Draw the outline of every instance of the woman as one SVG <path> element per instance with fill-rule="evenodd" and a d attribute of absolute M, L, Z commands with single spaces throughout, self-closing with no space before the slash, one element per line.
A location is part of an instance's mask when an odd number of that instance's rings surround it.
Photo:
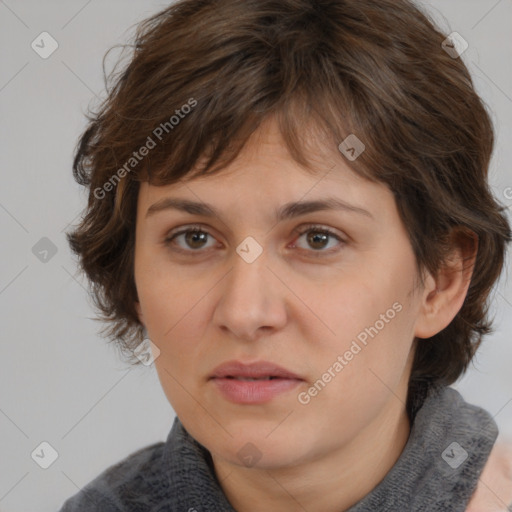
<path fill-rule="evenodd" d="M 490 413 L 465 402 L 449 385 L 462 375 L 490 326 L 486 311 L 489 291 L 501 272 L 511 229 L 486 180 L 493 143 L 493 127 L 459 54 L 461 36 L 442 34 L 410 1 L 181 0 L 140 25 L 129 64 L 115 77 L 107 99 L 81 138 L 74 164 L 75 178 L 90 189 L 86 216 L 68 238 L 94 288 L 97 307 L 110 324 L 109 334 L 136 364 L 148 338 L 162 387 L 177 416 L 167 441 L 144 448 L 107 470 L 63 506 L 62 512 L 92 510 L 285 511 L 461 511 L 491 503 L 481 487 L 483 481 L 503 511 L 512 500 L 508 488 L 482 478 L 502 461 L 490 457 L 498 432 Z"/>

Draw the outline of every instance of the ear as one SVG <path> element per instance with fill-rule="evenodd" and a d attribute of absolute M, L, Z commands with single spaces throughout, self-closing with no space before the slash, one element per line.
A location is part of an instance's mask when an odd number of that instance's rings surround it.
<path fill-rule="evenodd" d="M 420 338 L 429 338 L 446 328 L 460 310 L 465 300 L 473 272 L 478 248 L 478 236 L 473 232 L 458 227 L 450 234 L 451 251 L 435 277 L 428 273 L 425 279 L 425 285 L 422 291 L 421 308 L 415 326 L 415 337 Z"/>

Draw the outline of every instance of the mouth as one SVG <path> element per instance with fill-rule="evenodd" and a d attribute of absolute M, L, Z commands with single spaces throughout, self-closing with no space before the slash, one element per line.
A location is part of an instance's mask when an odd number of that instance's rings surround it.
<path fill-rule="evenodd" d="M 298 375 L 278 365 L 267 361 L 263 361 L 247 364 L 242 363 L 238 361 L 229 361 L 217 367 L 210 376 L 211 379 L 220 378 L 247 381 L 274 380 L 278 379 L 299 380 L 305 380 Z"/>
<path fill-rule="evenodd" d="M 244 381 L 250 381 L 248 382 L 255 381 L 263 381 L 279 379 L 282 377 L 272 376 L 268 376 L 256 378 L 251 377 L 231 376 L 227 376 L 223 378 Z"/>
<path fill-rule="evenodd" d="M 299 385 L 304 379 L 292 372 L 273 363 L 264 361 L 250 364 L 246 364 L 236 361 L 232 361 L 223 364 L 216 368 L 210 378 L 223 397 L 231 402 L 239 404 L 262 404 L 285 394 Z"/>

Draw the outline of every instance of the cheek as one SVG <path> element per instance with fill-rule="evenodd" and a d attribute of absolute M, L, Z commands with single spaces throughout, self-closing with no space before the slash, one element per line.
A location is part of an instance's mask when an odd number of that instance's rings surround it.
<path fill-rule="evenodd" d="M 192 392 L 197 383 L 198 362 L 204 359 L 205 348 L 203 344 L 205 339 L 204 333 L 208 322 L 208 313 L 205 309 L 207 304 L 205 297 L 206 292 L 210 287 L 198 285 L 197 281 L 189 278 L 165 279 L 160 276 L 153 280 L 154 274 L 148 273 L 140 282 L 138 287 L 139 297 L 149 338 L 160 350 L 159 356 L 155 361 L 155 367 L 164 392 L 175 411 L 194 409 L 195 402 L 190 400 L 190 396 L 185 390 Z"/>
<path fill-rule="evenodd" d="M 183 339 L 182 335 L 176 337 L 176 333 L 186 332 L 191 333 L 200 326 L 199 319 L 206 317 L 202 314 L 204 298 L 210 286 L 199 277 L 190 276 L 166 265 L 156 263 L 150 267 L 140 267 L 136 278 L 138 295 L 146 327 L 150 336 L 155 343 L 159 342 L 165 344 L 171 339 L 178 343 L 184 343 L 188 341 Z"/>
<path fill-rule="evenodd" d="M 408 312 L 403 304 L 386 300 L 378 301 L 375 297 L 370 301 L 354 301 L 351 308 L 337 315 L 336 336 L 324 337 L 310 354 L 311 367 L 314 371 L 310 385 L 300 397 L 300 412 L 310 418 L 324 418 L 322 428 L 326 436 L 339 434 L 340 425 L 343 425 L 345 435 L 349 438 L 357 433 L 364 425 L 368 425 L 390 402 L 395 402 L 403 393 L 407 379 L 411 344 Z M 329 411 L 329 419 L 325 421 L 325 411 Z"/>
<path fill-rule="evenodd" d="M 160 280 L 150 287 L 142 291 L 140 298 L 145 311 L 146 325 L 149 337 L 160 349 L 159 357 L 155 361 L 155 365 L 163 391 L 175 411 L 182 415 L 191 414 L 193 418 L 196 413 L 196 401 L 192 400 L 190 393 L 195 394 L 198 376 L 198 363 L 204 359 L 204 333 L 209 319 L 205 307 L 207 301 L 203 300 L 207 288 L 193 285 L 189 281 L 186 285 L 179 280 L 171 283 Z"/>
<path fill-rule="evenodd" d="M 316 376 L 322 380 L 329 380 L 329 373 L 337 375 L 332 380 L 333 395 L 324 398 L 336 400 L 342 395 L 349 401 L 358 400 L 358 394 L 364 389 L 385 388 L 383 381 L 393 388 L 398 385 L 406 367 L 413 339 L 413 325 L 416 312 L 415 305 L 409 297 L 411 275 L 407 275 L 407 266 L 402 273 L 395 269 L 389 269 L 385 272 L 366 273 L 365 279 L 348 278 L 336 286 L 331 285 L 328 296 L 317 291 L 315 296 L 310 296 L 318 311 L 318 315 L 327 325 L 329 329 L 324 329 L 321 336 L 311 330 L 306 336 L 310 339 L 316 339 L 314 356 Z M 343 395 L 338 394 L 343 389 Z"/>

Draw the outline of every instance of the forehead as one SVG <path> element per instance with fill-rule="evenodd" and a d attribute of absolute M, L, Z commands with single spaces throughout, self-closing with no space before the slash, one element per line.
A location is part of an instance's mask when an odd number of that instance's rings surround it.
<path fill-rule="evenodd" d="M 236 159 L 223 169 L 213 174 L 197 175 L 196 172 L 204 167 L 206 159 L 201 157 L 188 175 L 177 183 L 161 186 L 152 186 L 145 182 L 141 184 L 139 204 L 146 205 L 170 194 L 202 200 L 201 198 L 217 198 L 219 202 L 224 203 L 240 200 L 248 200 L 255 208 L 259 202 L 266 204 L 272 201 L 277 204 L 306 198 L 310 200 L 328 195 L 363 202 L 375 200 L 380 195 L 390 195 L 388 188 L 383 184 L 370 181 L 353 170 L 335 145 L 324 144 L 314 132 L 305 135 L 303 152 L 308 161 L 308 166 L 304 167 L 293 158 L 279 131 L 275 121 L 271 119 L 265 122 L 253 133 Z"/>

